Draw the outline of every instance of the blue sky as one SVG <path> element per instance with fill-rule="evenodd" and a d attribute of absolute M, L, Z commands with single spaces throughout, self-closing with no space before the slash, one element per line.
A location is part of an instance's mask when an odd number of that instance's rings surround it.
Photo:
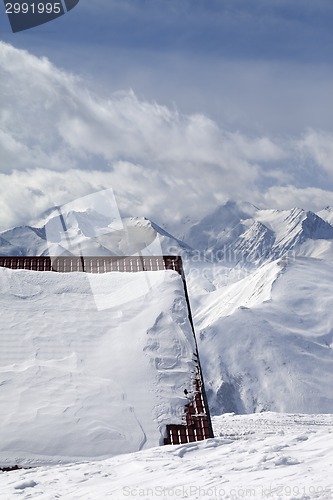
<path fill-rule="evenodd" d="M 229 58 L 275 60 L 287 60 L 309 62 L 332 62 L 331 46 L 333 39 L 332 31 L 333 5 L 329 0 L 269 0 L 188 0 L 95 0 L 91 2 L 81 0 L 79 4 L 69 16 L 65 16 L 50 24 L 42 26 L 31 31 L 11 36 L 8 23 L 3 14 L 1 21 L 2 38 L 19 46 L 38 50 L 38 44 L 43 40 L 44 46 L 56 51 L 60 40 L 75 45 L 95 45 L 106 54 L 111 50 L 130 49 L 136 52 L 145 51 L 161 53 L 172 52 L 195 55 L 201 54 Z"/>
<path fill-rule="evenodd" d="M 329 87 L 332 83 L 333 43 L 333 3 L 329 0 L 186 0 L 81 0 L 78 6 L 68 14 L 49 24 L 14 35 L 10 33 L 8 22 L 3 15 L 0 23 L 1 38 L 17 47 L 24 48 L 37 55 L 46 55 L 59 66 L 86 76 L 109 90 L 131 88 L 144 98 L 157 100 L 168 105 L 173 103 L 186 112 L 198 112 L 205 111 L 216 119 L 226 121 L 236 128 L 249 127 L 249 122 L 266 130 L 296 132 L 303 126 L 331 127 L 332 107 L 329 103 Z M 292 110 L 292 117 L 273 117 L 276 111 L 279 115 L 284 104 Z"/>
<path fill-rule="evenodd" d="M 142 211 L 151 216 L 157 211 L 163 212 L 170 193 L 164 196 L 176 175 L 185 175 L 179 185 L 191 176 L 193 181 L 190 198 L 181 203 L 182 190 L 174 206 L 179 218 L 184 209 L 196 211 L 199 198 L 203 213 L 227 197 L 236 197 L 269 206 L 303 205 L 312 208 L 333 203 L 333 98 L 333 3 L 329 0 L 81 0 L 77 7 L 59 19 L 28 31 L 12 34 L 2 6 L 0 21 L 0 39 L 14 48 L 22 49 L 39 58 L 46 56 L 53 64 L 46 68 L 41 61 L 4 48 L 2 58 L 2 85 L 3 133 L 14 142 L 11 151 L 6 140 L 0 167 L 6 183 L 15 172 L 35 172 L 36 211 L 52 201 L 60 203 L 95 189 L 116 184 L 126 212 Z M 47 194 L 49 187 L 36 175 L 39 168 L 47 169 L 53 184 L 55 172 L 69 170 L 103 172 L 109 176 L 107 184 L 83 180 L 80 189 L 72 192 Z M 29 113 L 39 116 L 40 123 L 53 130 L 54 140 L 38 142 L 38 122 L 31 118 L 30 135 L 25 128 Z M 143 203 L 144 188 L 140 188 L 138 179 L 145 176 L 151 190 L 159 191 L 160 204 L 152 198 Z M 25 163 L 19 160 L 15 169 L 14 147 L 26 152 Z M 128 196 L 119 188 L 123 182 L 130 186 Z M 67 124 L 68 136 L 62 137 L 63 122 Z M 172 142 L 172 153 L 162 150 Z M 69 81 L 70 74 L 80 79 L 74 83 Z M 49 158 L 49 166 L 44 165 L 42 157 Z M 208 172 L 203 183 L 202 171 Z M 86 142 L 79 142 L 85 133 Z M 196 156 L 192 153 L 200 145 Z"/>

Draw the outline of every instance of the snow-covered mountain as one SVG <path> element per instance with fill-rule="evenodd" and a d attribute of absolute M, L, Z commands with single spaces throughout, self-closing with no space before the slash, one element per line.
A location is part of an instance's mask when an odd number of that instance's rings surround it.
<path fill-rule="evenodd" d="M 211 408 L 215 415 L 225 412 L 248 413 L 264 411 L 295 412 L 309 413 L 314 412 L 333 413 L 333 297 L 332 293 L 333 263 L 317 259 L 299 257 L 294 260 L 284 259 L 265 264 L 241 280 L 201 296 L 197 303 L 194 318 L 199 339 L 199 346 Z"/>
<path fill-rule="evenodd" d="M 122 255 L 140 252 L 148 254 L 180 254 L 184 257 L 188 286 L 211 407 L 214 414 L 229 411 L 240 413 L 256 412 L 266 410 L 292 412 L 314 412 L 333 413 L 332 375 L 333 371 L 333 305 L 332 292 L 333 270 L 333 209 L 329 207 L 316 213 L 297 208 L 290 210 L 262 210 L 248 203 L 229 201 L 198 222 L 186 217 L 181 225 L 168 221 L 167 230 L 145 218 L 125 218 L 121 220 L 84 207 L 75 207 L 68 211 L 52 209 L 34 224 L 11 229 L 0 234 L 0 252 L 4 255 L 43 255 L 47 254 Z"/>
<path fill-rule="evenodd" d="M 329 207 L 317 214 L 297 208 L 289 210 L 262 210 L 248 203 L 238 203 L 234 201 L 228 201 L 200 221 L 193 224 L 186 222 L 182 228 L 177 230 L 178 237 L 191 247 L 202 252 L 203 256 L 216 262 L 223 262 L 228 265 L 234 265 L 239 263 L 244 266 L 251 266 L 274 260 L 287 254 L 312 256 L 312 252 L 319 253 L 321 248 L 333 256 L 333 211 Z"/>
<path fill-rule="evenodd" d="M 0 233 L 0 255 L 7 255 L 33 256 L 38 255 L 80 255 L 93 256 L 132 255 L 138 253 L 155 255 L 186 252 L 191 250 L 188 246 L 148 219 L 143 217 L 128 217 L 120 220 L 100 214 L 95 210 L 59 212 L 56 208 L 35 222 L 35 226 L 27 225 L 16 227 Z"/>
<path fill-rule="evenodd" d="M 95 209 L 72 209 L 64 212 L 56 207 L 48 211 L 35 224 L 16 227 L 0 233 L 0 254 L 5 255 L 117 255 L 130 255 L 138 252 L 152 254 L 181 254 L 185 256 L 200 252 L 202 259 L 223 263 L 229 267 L 239 264 L 252 267 L 281 257 L 287 254 L 315 257 L 326 255 L 333 256 L 333 209 L 327 207 L 317 214 L 297 208 L 290 210 L 262 210 L 248 203 L 229 201 L 198 222 L 186 217 L 180 226 L 168 222 L 166 230 L 149 219 L 141 217 L 126 217 L 122 219 L 109 215 L 101 214 Z"/>
<path fill-rule="evenodd" d="M 42 255 L 47 254 L 48 245 L 44 228 L 31 227 L 27 225 L 25 226 L 21 226 L 10 229 L 1 233 L 0 240 L 1 250 L 1 255 L 12 256 L 19 255 L 17 256 Z"/>
<path fill-rule="evenodd" d="M 318 214 L 321 218 L 325 220 L 331 224 L 333 224 L 333 207 L 326 206 L 323 210 L 322 210 L 318 212 Z"/>

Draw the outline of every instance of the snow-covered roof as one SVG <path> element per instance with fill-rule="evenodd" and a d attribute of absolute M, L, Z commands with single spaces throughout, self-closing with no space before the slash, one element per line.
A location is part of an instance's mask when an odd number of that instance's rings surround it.
<path fill-rule="evenodd" d="M 178 271 L 166 270 L 138 272 L 111 272 L 96 274 L 79 272 L 65 273 L 16 270 L 0 267 L 0 306 L 2 311 L 0 335 L 0 385 L 1 389 L 0 410 L 2 424 L 0 431 L 0 465 L 55 463 L 91 459 L 99 459 L 168 443 L 168 426 L 172 426 L 169 435 L 174 439 L 174 426 L 186 427 L 185 412 L 187 404 L 191 407 L 192 418 L 197 403 L 205 403 L 197 395 L 201 382 L 195 342 L 182 278 Z M 208 437 L 195 435 L 195 439 Z"/>

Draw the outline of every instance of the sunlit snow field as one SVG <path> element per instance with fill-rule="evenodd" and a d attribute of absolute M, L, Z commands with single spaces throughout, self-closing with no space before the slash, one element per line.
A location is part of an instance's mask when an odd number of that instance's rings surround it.
<path fill-rule="evenodd" d="M 114 457 L 105 461 L 48 467 L 0 474 L 1 498 L 5 500 L 37 498 L 43 500 L 60 499 L 73 500 L 87 500 L 139 498 L 149 499 L 238 500 L 244 498 L 248 500 L 271 499 L 310 500 L 315 499 L 328 500 L 333 498 L 333 430 L 332 415 L 322 415 L 280 414 L 268 412 L 263 414 L 244 415 L 240 416 L 229 414 L 213 418 L 216 438 L 202 442 L 175 446 L 158 447 L 136 453 Z"/>

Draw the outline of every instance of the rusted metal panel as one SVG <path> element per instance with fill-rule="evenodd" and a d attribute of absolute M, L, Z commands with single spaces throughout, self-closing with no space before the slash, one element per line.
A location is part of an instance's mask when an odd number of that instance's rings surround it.
<path fill-rule="evenodd" d="M 190 401 L 185 407 L 184 411 L 183 424 L 175 425 L 167 425 L 166 430 L 166 436 L 164 440 L 164 444 L 178 444 L 198 441 L 214 437 L 211 426 L 208 407 L 206 408 L 203 395 L 203 388 L 202 375 L 198 366 L 196 376 L 194 383 L 194 393 L 189 397 Z"/>
<path fill-rule="evenodd" d="M 79 257 L 71 256 L 51 257 L 47 256 L 29 257 L 24 256 L 20 257 L 0 257 L 0 266 L 15 269 L 22 269 L 38 271 L 71 272 L 103 273 L 112 271 L 127 272 L 151 271 L 160 270 L 176 270 L 181 276 L 183 272 L 181 258 L 178 256 L 128 256 L 120 257 L 116 256 L 108 257 Z"/>

